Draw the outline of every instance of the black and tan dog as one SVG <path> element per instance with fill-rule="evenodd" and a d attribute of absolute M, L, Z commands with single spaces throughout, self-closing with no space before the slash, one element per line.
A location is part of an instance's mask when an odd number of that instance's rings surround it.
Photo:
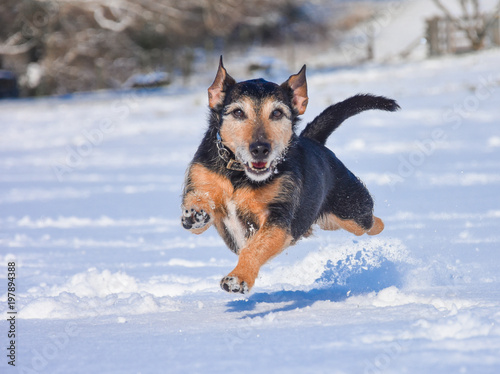
<path fill-rule="evenodd" d="M 237 83 L 225 70 L 221 59 L 216 78 L 208 91 L 210 112 L 209 127 L 187 171 L 182 207 L 183 211 L 182 225 L 193 233 L 200 234 L 213 225 L 231 250 L 239 256 L 238 264 L 221 282 L 221 287 L 228 292 L 245 293 L 251 289 L 262 265 L 304 236 L 310 235 L 314 224 L 325 230 L 344 229 L 356 235 L 380 233 L 384 227 L 382 220 L 373 215 L 373 201 L 366 187 L 325 145 L 327 138 L 344 120 L 360 112 L 371 109 L 394 111 L 400 108 L 395 101 L 380 96 L 358 95 L 329 107 L 307 125 L 299 137 L 295 132 L 299 116 L 305 112 L 308 101 L 305 68 L 280 85 L 260 79 Z"/>

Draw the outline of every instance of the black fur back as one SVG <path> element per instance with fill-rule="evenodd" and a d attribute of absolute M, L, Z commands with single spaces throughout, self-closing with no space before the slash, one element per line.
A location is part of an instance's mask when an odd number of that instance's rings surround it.
<path fill-rule="evenodd" d="M 306 127 L 299 136 L 315 140 L 324 145 L 328 137 L 332 134 L 335 129 L 341 125 L 343 121 L 352 116 L 364 111 L 374 109 L 389 111 L 395 111 L 401 108 L 395 101 L 382 96 L 376 96 L 368 94 L 358 94 L 343 101 L 330 106 L 326 109 L 311 122 Z"/>

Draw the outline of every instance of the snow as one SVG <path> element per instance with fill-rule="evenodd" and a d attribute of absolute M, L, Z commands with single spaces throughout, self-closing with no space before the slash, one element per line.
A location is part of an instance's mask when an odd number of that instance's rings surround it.
<path fill-rule="evenodd" d="M 206 88 L 211 82 L 183 92 L 172 87 L 164 90 L 78 95 L 73 97 L 0 101 L 0 269 L 0 342 L 7 348 L 7 263 L 15 260 L 17 309 L 16 370 L 8 365 L 4 354 L 0 360 L 0 372 L 41 373 L 206 373 L 226 371 L 280 373 L 497 373 L 500 369 L 500 289 L 499 285 L 500 215 L 500 131 L 498 127 L 500 99 L 499 49 L 477 54 L 387 65 L 368 65 L 354 69 L 309 74 L 310 102 L 303 125 L 332 103 L 362 91 L 396 98 L 403 109 L 396 113 L 370 112 L 349 119 L 327 142 L 343 162 L 366 183 L 376 202 L 376 215 L 385 220 L 386 229 L 377 237 L 354 237 L 346 232 L 316 232 L 265 265 L 250 296 L 233 296 L 220 290 L 218 281 L 232 269 L 237 259 L 212 229 L 197 237 L 180 227 L 180 199 L 185 170 L 206 128 Z"/>

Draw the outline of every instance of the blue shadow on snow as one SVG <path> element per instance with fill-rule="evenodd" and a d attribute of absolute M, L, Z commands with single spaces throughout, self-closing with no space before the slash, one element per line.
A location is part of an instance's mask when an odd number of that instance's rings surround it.
<path fill-rule="evenodd" d="M 264 312 L 248 313 L 240 318 L 248 318 L 263 317 L 271 313 L 282 312 L 305 308 L 312 305 L 318 301 L 325 301 L 340 302 L 346 300 L 348 297 L 373 292 L 377 292 L 385 288 L 392 286 L 400 287 L 402 282 L 401 275 L 394 263 L 385 259 L 376 267 L 367 267 L 359 268 L 353 273 L 346 276 L 345 274 L 339 274 L 339 264 L 334 265 L 329 262 L 325 267 L 325 271 L 316 281 L 318 287 L 305 291 L 287 291 L 283 290 L 270 293 L 256 293 L 244 300 L 236 300 L 228 302 L 228 307 L 227 312 L 251 312 L 257 309 L 258 305 L 265 303 L 268 304 L 281 304 L 286 303 L 286 305 L 279 305 L 275 308 Z M 339 277 L 343 277 L 342 284 L 339 284 Z"/>

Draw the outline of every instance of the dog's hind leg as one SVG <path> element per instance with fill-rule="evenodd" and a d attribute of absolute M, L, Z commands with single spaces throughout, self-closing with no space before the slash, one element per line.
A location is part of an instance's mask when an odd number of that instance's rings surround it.
<path fill-rule="evenodd" d="M 381 219 L 373 215 L 374 203 L 372 197 L 364 184 L 341 163 L 336 158 L 332 158 L 332 165 L 336 170 L 335 188 L 332 189 L 322 208 L 322 213 L 316 222 L 323 229 L 329 230 L 341 228 L 358 236 L 365 234 L 372 235 L 378 234 L 384 229 L 384 225 Z"/>
<path fill-rule="evenodd" d="M 384 224 L 382 220 L 378 217 L 374 216 L 373 217 L 374 222 L 373 225 L 367 232 L 368 235 L 376 235 L 380 233 L 384 230 Z"/>
<path fill-rule="evenodd" d="M 367 225 L 364 219 L 365 223 L 357 222 L 353 219 L 342 219 L 332 213 L 328 213 L 322 215 L 316 222 L 322 230 L 336 230 L 341 228 L 358 236 L 365 234 L 372 235 L 376 235 L 380 233 L 384 228 L 384 224 L 382 220 L 378 217 L 372 216 L 371 225 Z"/>
<path fill-rule="evenodd" d="M 292 236 L 284 229 L 277 226 L 265 225 L 250 239 L 245 247 L 241 249 L 237 266 L 227 276 L 222 279 L 220 284 L 222 289 L 228 292 L 237 293 L 248 293 L 254 284 L 259 272 L 261 266 L 269 260 L 283 251 L 292 241 Z"/>

